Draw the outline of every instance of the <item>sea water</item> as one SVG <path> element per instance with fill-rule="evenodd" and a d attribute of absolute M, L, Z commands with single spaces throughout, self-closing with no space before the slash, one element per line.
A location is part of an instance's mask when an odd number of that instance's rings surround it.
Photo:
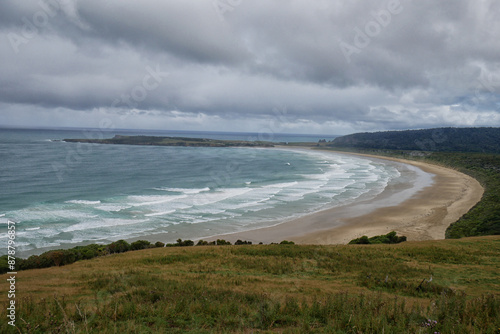
<path fill-rule="evenodd" d="M 67 248 L 82 244 L 107 243 L 121 239 L 145 238 L 165 242 L 174 242 L 178 239 L 194 239 L 269 226 L 320 210 L 375 196 L 380 193 L 391 183 L 414 181 L 419 177 L 418 172 L 401 164 L 389 163 L 360 157 L 309 150 L 278 148 L 222 148 L 109 145 L 66 143 L 61 138 L 112 137 L 116 134 L 131 135 L 168 135 L 190 137 L 206 137 L 220 139 L 256 139 L 259 134 L 196 133 L 132 131 L 62 130 L 40 130 L 0 129 L 1 188 L 0 193 L 0 243 L 7 243 L 7 220 L 16 221 L 16 242 L 18 254 L 36 254 L 53 248 Z M 325 137 L 294 135 L 274 135 L 266 139 L 282 142 L 293 141 L 316 141 Z M 7 251 L 0 248 L 0 255 Z"/>

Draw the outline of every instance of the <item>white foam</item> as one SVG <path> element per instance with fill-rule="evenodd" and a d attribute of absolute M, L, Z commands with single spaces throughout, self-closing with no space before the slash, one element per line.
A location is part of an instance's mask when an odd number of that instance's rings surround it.
<path fill-rule="evenodd" d="M 168 210 L 170 211 L 160 212 L 153 213 L 147 214 L 144 215 L 147 217 L 162 216 L 167 215 L 175 212 L 178 210 Z"/>
<path fill-rule="evenodd" d="M 217 221 L 224 220 L 229 217 L 210 217 L 212 218 L 206 217 L 202 217 L 204 218 L 192 219 L 185 220 L 184 223 L 189 224 L 197 224 L 211 222 Z"/>
<path fill-rule="evenodd" d="M 203 215 L 219 215 L 226 214 L 226 210 L 223 205 L 219 207 L 211 207 L 203 208 L 203 210 L 193 210 L 189 212 L 199 217 L 203 217 Z"/>
<path fill-rule="evenodd" d="M 128 199 L 136 203 L 130 203 L 128 204 L 134 207 L 147 206 L 151 206 L 155 205 L 162 204 L 186 198 L 188 197 L 187 195 L 169 196 L 146 195 L 143 195 L 139 196 L 129 196 Z"/>
<path fill-rule="evenodd" d="M 127 209 L 132 208 L 132 206 L 123 204 L 119 204 L 107 203 L 106 204 L 100 205 L 95 207 L 95 208 L 103 211 L 112 212 L 119 212 L 119 211 Z"/>
<path fill-rule="evenodd" d="M 37 207 L 29 208 L 17 211 L 10 213 L 19 221 L 37 221 L 41 220 L 46 221 L 50 221 L 54 222 L 61 219 L 68 220 L 78 220 L 88 218 L 94 218 L 99 217 L 83 211 L 77 210 L 68 209 L 63 207 L 55 206 L 39 206 Z"/>
<path fill-rule="evenodd" d="M 165 187 L 161 187 L 159 188 L 154 188 L 155 190 L 173 192 L 179 192 L 185 194 L 196 194 L 207 191 L 210 191 L 210 188 L 207 187 L 198 189 L 184 188 L 173 188 Z"/>
<path fill-rule="evenodd" d="M 101 204 L 101 202 L 100 200 L 96 201 L 82 200 L 70 200 L 65 202 L 66 203 L 77 204 L 88 205 L 94 205 Z"/>
<path fill-rule="evenodd" d="M 299 183 L 296 181 L 292 181 L 294 182 L 276 183 L 275 183 L 263 186 L 262 188 L 279 188 L 281 189 L 291 187 L 296 185 Z"/>
<path fill-rule="evenodd" d="M 141 224 L 150 220 L 146 219 L 129 219 L 111 218 L 107 218 L 109 219 L 104 219 L 88 221 L 81 222 L 62 229 L 62 232 L 67 232 L 82 231 L 92 229 L 98 229 L 108 227 L 113 227 L 130 225 Z"/>
<path fill-rule="evenodd" d="M 37 249 L 38 248 L 55 247 L 57 247 L 61 245 L 60 243 L 54 242 L 50 242 L 41 240 L 35 243 Z M 30 243 L 29 245 L 31 245 Z"/>
<path fill-rule="evenodd" d="M 195 206 L 203 206 L 217 203 L 231 198 L 245 194 L 252 191 L 252 188 L 223 188 L 213 192 L 209 192 L 198 194 L 192 197 L 189 201 Z"/>
<path fill-rule="evenodd" d="M 16 241 L 16 247 L 19 248 L 31 245 L 31 243 L 27 242 L 22 242 Z"/>
<path fill-rule="evenodd" d="M 276 198 L 282 201 L 294 201 L 302 199 L 305 195 L 316 193 L 321 191 L 323 187 L 324 187 L 328 184 L 328 180 L 322 180 L 315 181 L 302 181 L 298 183 L 295 187 L 286 188 L 279 192 L 276 196 Z"/>
<path fill-rule="evenodd" d="M 262 206 L 262 204 L 272 199 L 275 196 L 271 196 L 257 200 L 251 201 L 247 201 L 240 203 L 232 205 L 227 206 L 228 210 L 235 210 L 246 209 L 250 210 L 249 208 L 253 207 L 257 207 L 252 211 L 258 211 L 264 208 L 264 206 Z"/>

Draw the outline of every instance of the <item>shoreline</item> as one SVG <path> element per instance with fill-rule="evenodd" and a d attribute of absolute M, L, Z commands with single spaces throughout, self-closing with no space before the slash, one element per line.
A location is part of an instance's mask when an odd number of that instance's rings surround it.
<path fill-rule="evenodd" d="M 286 240 L 293 241 L 298 244 L 346 244 L 351 240 L 365 235 L 369 237 L 384 234 L 394 230 L 400 235 L 405 235 L 409 241 L 418 241 L 444 239 L 446 229 L 481 200 L 484 190 L 476 179 L 452 169 L 432 164 L 396 158 L 384 157 L 375 155 L 325 150 L 319 150 L 319 152 L 343 155 L 366 157 L 376 161 L 392 161 L 404 165 L 408 172 L 419 168 L 419 172 L 433 179 L 430 183 L 422 177 L 412 181 L 396 184 L 389 184 L 381 193 L 372 198 L 360 198 L 350 203 L 310 213 L 265 227 L 261 227 L 241 232 L 230 232 L 195 238 L 195 242 L 199 240 L 212 241 L 219 239 L 224 239 L 233 243 L 239 239 L 250 241 L 255 244 L 260 242 L 267 243 L 274 243 Z M 66 244 L 55 247 L 39 248 L 20 252 L 26 257 L 50 250 L 87 245 L 89 241 L 73 244 Z M 141 240 L 168 242 L 163 238 L 173 236 L 166 233 L 160 233 L 125 239 L 129 242 Z M 275 147 L 279 149 L 312 150 L 304 147 Z M 407 166 L 413 166 L 413 170 Z"/>
<path fill-rule="evenodd" d="M 262 242 L 267 243 L 285 240 L 293 241 L 298 244 L 346 244 L 351 240 L 366 235 L 370 237 L 395 231 L 400 235 L 405 235 L 409 241 L 418 241 L 444 239 L 446 229 L 472 208 L 475 204 L 481 200 L 484 190 L 478 181 L 471 177 L 455 170 L 427 163 L 395 158 L 364 154 L 322 150 L 334 154 L 341 154 L 352 155 L 401 163 L 419 168 L 426 173 L 434 175 L 433 182 L 403 201 L 392 206 L 386 199 L 390 197 L 397 197 L 404 189 L 396 187 L 387 189 L 372 199 L 352 203 L 320 211 L 272 226 L 248 231 L 224 234 L 203 239 L 209 241 L 221 238 L 234 243 L 238 239 L 251 241 L 255 243 Z M 413 188 L 419 185 L 413 184 Z"/>

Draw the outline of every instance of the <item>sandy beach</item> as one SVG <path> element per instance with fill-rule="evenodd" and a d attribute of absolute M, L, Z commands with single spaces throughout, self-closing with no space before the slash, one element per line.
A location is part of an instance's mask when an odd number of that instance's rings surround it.
<path fill-rule="evenodd" d="M 425 172 L 433 175 L 433 181 L 431 185 L 425 187 L 406 200 L 396 205 L 392 205 L 384 199 L 396 196 L 403 190 L 396 187 L 389 187 L 375 198 L 321 211 L 270 227 L 219 236 L 233 242 L 239 239 L 266 243 L 290 240 L 300 244 L 346 244 L 351 240 L 365 235 L 369 237 L 395 231 L 400 235 L 406 235 L 409 241 L 444 239 L 447 227 L 472 208 L 482 197 L 484 190 L 477 180 L 471 177 L 452 169 L 430 164 L 406 160 L 359 154 L 354 154 L 374 159 L 390 160 L 418 167 Z"/>

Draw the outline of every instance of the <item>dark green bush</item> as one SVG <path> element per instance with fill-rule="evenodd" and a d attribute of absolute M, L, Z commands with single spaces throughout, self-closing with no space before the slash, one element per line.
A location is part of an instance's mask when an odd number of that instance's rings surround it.
<path fill-rule="evenodd" d="M 139 250 L 143 249 L 150 248 L 151 244 L 149 241 L 143 240 L 138 240 L 130 244 L 130 250 Z"/>
<path fill-rule="evenodd" d="M 351 240 L 348 244 L 395 244 L 403 242 L 407 240 L 406 236 L 398 236 L 397 237 L 396 232 L 393 231 L 385 235 L 376 236 L 369 238 L 367 236 L 363 236 L 359 238 Z"/>
<path fill-rule="evenodd" d="M 130 244 L 124 240 L 119 240 L 117 241 L 112 243 L 107 246 L 108 249 L 110 254 L 117 253 L 121 253 L 126 252 L 130 250 Z"/>
<path fill-rule="evenodd" d="M 184 240 L 184 241 L 181 239 L 177 239 L 177 243 L 173 245 L 176 246 L 185 247 L 190 246 L 194 246 L 194 242 L 191 240 Z"/>
<path fill-rule="evenodd" d="M 250 245 L 253 243 L 250 241 L 243 241 L 238 239 L 235 243 L 235 245 Z"/>

